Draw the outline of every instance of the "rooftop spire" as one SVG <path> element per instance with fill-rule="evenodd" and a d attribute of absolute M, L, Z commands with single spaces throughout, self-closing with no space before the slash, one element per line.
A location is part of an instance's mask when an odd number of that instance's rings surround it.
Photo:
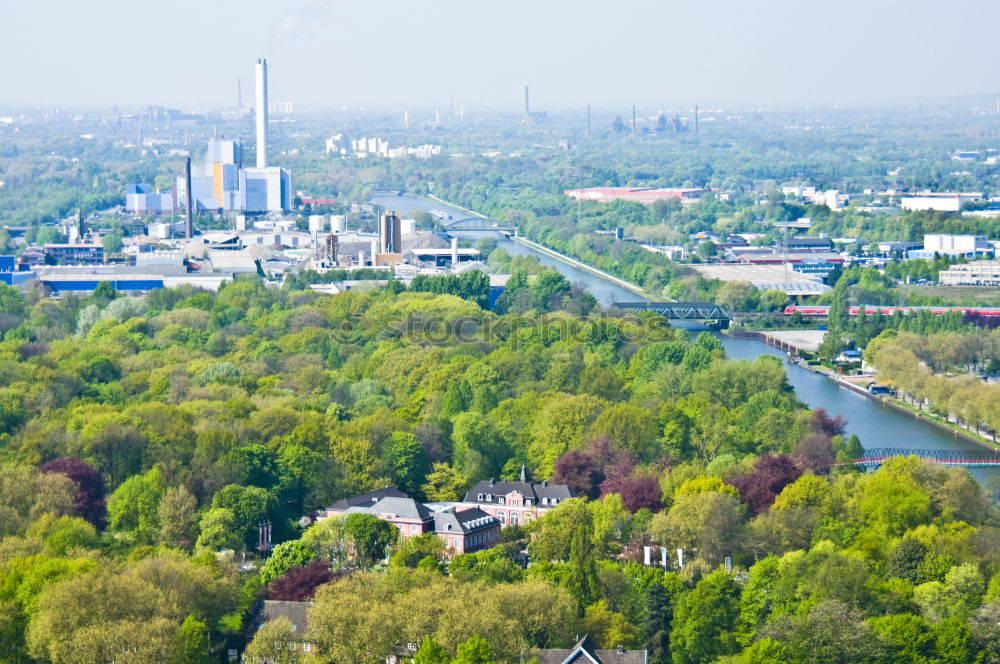
<path fill-rule="evenodd" d="M 523 462 L 522 465 L 520 473 L 520 481 L 522 482 L 526 482 L 526 470 L 525 465 Z"/>

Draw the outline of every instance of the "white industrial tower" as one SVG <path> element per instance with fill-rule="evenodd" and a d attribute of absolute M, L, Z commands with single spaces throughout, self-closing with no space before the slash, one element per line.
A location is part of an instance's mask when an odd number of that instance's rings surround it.
<path fill-rule="evenodd" d="M 256 163 L 257 168 L 267 168 L 268 164 L 267 155 L 268 133 L 268 104 L 267 81 L 267 64 L 266 59 L 258 59 L 256 66 Z"/>

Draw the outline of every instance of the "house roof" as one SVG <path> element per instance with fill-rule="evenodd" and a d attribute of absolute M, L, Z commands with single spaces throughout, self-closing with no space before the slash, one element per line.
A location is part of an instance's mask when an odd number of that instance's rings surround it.
<path fill-rule="evenodd" d="M 326 509 L 333 511 L 344 511 L 353 506 L 369 506 L 373 505 L 383 498 L 388 497 L 407 498 L 406 494 L 403 493 L 394 487 L 385 487 L 385 488 L 359 495 L 338 500 Z"/>
<path fill-rule="evenodd" d="M 460 511 L 448 510 L 434 513 L 434 530 L 438 533 L 466 533 L 500 525 L 499 520 L 478 508 L 471 508 Z"/>
<path fill-rule="evenodd" d="M 626 650 L 622 649 L 610 650 L 603 650 L 597 649 L 597 645 L 589 635 L 585 635 L 571 649 L 551 649 L 541 650 L 534 653 L 538 658 L 540 664 L 647 664 L 647 650 Z"/>
<path fill-rule="evenodd" d="M 391 515 L 397 518 L 414 519 L 422 521 L 427 521 L 433 518 L 431 510 L 421 503 L 405 495 L 401 497 L 393 496 L 383 497 L 373 504 L 368 506 L 358 505 L 347 508 L 344 514 L 361 513 L 368 513 L 376 516 L 385 515 Z"/>
<path fill-rule="evenodd" d="M 385 497 L 369 508 L 369 511 L 374 514 L 394 514 L 400 517 L 421 519 L 426 520 L 432 518 L 432 513 L 426 506 L 412 498 L 406 497 Z"/>
<path fill-rule="evenodd" d="M 532 483 L 524 481 L 510 482 L 490 480 L 479 482 L 467 492 L 464 502 L 493 504 L 495 500 L 478 500 L 478 494 L 498 496 L 503 496 L 516 491 L 525 497 L 534 499 L 534 505 L 541 505 L 541 498 L 556 499 L 562 501 L 574 497 L 575 493 L 567 485 L 550 484 L 546 482 L 540 483 Z"/>
<path fill-rule="evenodd" d="M 280 617 L 286 617 L 292 625 L 292 629 L 294 633 L 303 635 L 303 641 L 308 630 L 308 619 L 307 612 L 312 603 L 307 602 L 265 600 L 260 603 L 247 624 L 245 635 L 250 639 L 265 624 Z"/>

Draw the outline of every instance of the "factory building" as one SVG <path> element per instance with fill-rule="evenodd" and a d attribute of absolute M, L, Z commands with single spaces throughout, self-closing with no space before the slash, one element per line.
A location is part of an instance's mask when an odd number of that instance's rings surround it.
<path fill-rule="evenodd" d="M 142 216 L 172 214 L 175 206 L 175 201 L 173 193 L 164 193 L 154 192 L 151 184 L 140 183 L 126 185 L 126 209 L 130 212 Z"/>
<path fill-rule="evenodd" d="M 379 253 L 401 253 L 402 249 L 401 238 L 401 220 L 395 211 L 389 211 L 381 216 L 379 230 Z"/>
<path fill-rule="evenodd" d="M 244 151 L 242 143 L 238 139 L 214 138 L 209 141 L 204 170 L 201 175 L 191 177 L 192 211 L 219 214 L 234 212 L 267 213 L 288 210 L 292 207 L 292 184 L 289 172 L 284 168 L 268 166 L 268 145 L 267 60 L 258 60 L 256 67 L 256 139 L 257 145 L 256 168 L 243 168 Z M 162 214 L 174 212 L 178 203 L 187 199 L 187 176 L 177 177 L 171 194 L 153 194 L 149 184 L 128 184 L 126 210 L 135 214 Z"/>
<path fill-rule="evenodd" d="M 292 207 L 292 195 L 290 174 L 286 169 L 274 167 L 240 169 L 239 175 L 240 209 L 247 212 L 263 212 L 288 210 Z"/>

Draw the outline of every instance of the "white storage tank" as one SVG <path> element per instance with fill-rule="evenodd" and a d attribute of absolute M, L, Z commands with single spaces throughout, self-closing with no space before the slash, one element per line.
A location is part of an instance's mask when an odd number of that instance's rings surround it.
<path fill-rule="evenodd" d="M 326 223 L 326 215 L 309 215 L 309 232 L 315 236 L 324 231 Z"/>
<path fill-rule="evenodd" d="M 344 215 L 331 215 L 330 219 L 331 231 L 337 234 L 345 232 L 346 228 L 346 219 Z"/>
<path fill-rule="evenodd" d="M 401 219 L 401 235 L 411 235 L 415 233 L 416 229 L 416 220 L 411 218 L 409 219 Z"/>

